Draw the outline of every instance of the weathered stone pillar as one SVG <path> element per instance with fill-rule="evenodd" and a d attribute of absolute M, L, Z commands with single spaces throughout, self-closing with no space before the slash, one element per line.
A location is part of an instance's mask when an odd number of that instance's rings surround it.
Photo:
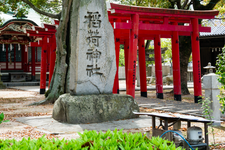
<path fill-rule="evenodd" d="M 70 95 L 78 95 L 101 94 L 107 94 L 112 93 L 112 90 L 116 71 L 115 50 L 114 40 L 113 29 L 111 25 L 108 20 L 108 17 L 106 9 L 105 1 L 101 0 L 84 0 L 80 1 L 74 1 L 72 5 L 71 20 L 71 30 L 70 28 L 71 39 L 70 48 L 71 46 L 70 64 L 69 68 L 70 72 Z"/>
<path fill-rule="evenodd" d="M 212 115 L 212 119 L 218 121 L 220 121 L 221 112 L 220 111 L 220 104 L 218 98 L 218 94 L 219 96 L 220 92 L 219 88 L 220 84 L 217 79 L 218 77 L 219 76 L 213 73 L 209 73 L 211 74 L 204 75 L 203 78 L 203 88 L 205 91 L 205 98 L 207 98 L 211 100 L 212 101 L 211 106 L 210 106 L 213 111 L 211 115 Z M 212 125 L 220 126 L 220 122 L 217 122 Z"/>
<path fill-rule="evenodd" d="M 108 19 L 105 0 L 83 0 L 81 1 L 73 1 L 70 19 L 70 45 L 71 50 L 70 54 L 69 77 L 69 85 L 70 93 L 61 95 L 54 104 L 53 113 L 53 118 L 59 121 L 76 124 L 81 123 L 93 123 L 123 119 L 127 119 L 137 117 L 132 111 L 139 111 L 139 108 L 132 96 L 112 94 L 113 85 L 116 72 L 115 44 L 114 40 L 113 29 Z"/>

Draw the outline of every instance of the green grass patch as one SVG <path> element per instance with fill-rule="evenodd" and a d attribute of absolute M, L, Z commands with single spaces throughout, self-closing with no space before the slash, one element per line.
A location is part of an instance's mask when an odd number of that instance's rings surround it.
<path fill-rule="evenodd" d="M 88 150 L 132 150 L 130 149 L 137 150 L 180 150 L 183 148 L 176 148 L 174 143 L 170 141 L 157 137 L 153 137 L 150 139 L 140 133 L 134 133 L 136 134 L 128 133 L 123 133 L 121 129 L 119 132 L 116 128 L 113 132 L 109 130 L 105 133 L 101 132 L 101 130 L 98 134 L 95 130 L 91 131 L 86 131 L 82 134 L 79 133 L 80 137 L 81 138 L 69 140 L 61 139 L 63 140 L 55 139 L 46 139 L 45 136 L 38 139 L 29 139 L 31 138 L 26 139 L 24 138 L 20 141 L 16 141 L 15 139 L 9 140 L 0 140 L 0 149 L 9 150 L 81 150 L 79 149 Z"/>

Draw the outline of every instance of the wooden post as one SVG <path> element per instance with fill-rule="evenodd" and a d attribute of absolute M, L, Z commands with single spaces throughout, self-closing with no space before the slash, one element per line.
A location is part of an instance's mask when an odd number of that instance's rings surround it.
<path fill-rule="evenodd" d="M 41 68 L 40 83 L 40 94 L 45 94 L 46 88 L 46 76 L 47 62 L 46 64 L 47 60 L 46 62 L 47 58 L 47 39 L 45 36 L 43 39 L 43 42 L 41 54 Z"/>
<path fill-rule="evenodd" d="M 180 66 L 179 49 L 179 37 L 178 32 L 173 32 L 172 39 L 172 56 L 173 72 L 173 76 L 174 92 L 174 100 L 179 101 L 181 101 L 181 87 L 180 70 Z"/>
<path fill-rule="evenodd" d="M 198 20 L 197 18 L 193 18 L 192 20 L 191 18 L 192 28 L 193 30 L 191 38 L 192 42 L 192 55 L 193 67 L 193 71 L 194 89 L 194 99 L 195 103 L 199 103 L 197 102 L 202 99 L 202 95 L 201 78 L 201 72 L 200 55 L 199 37 L 199 25 Z"/>
<path fill-rule="evenodd" d="M 204 127 L 205 137 L 205 142 L 207 145 L 207 149 L 209 147 L 209 143 L 208 132 L 208 123 L 204 123 Z"/>
<path fill-rule="evenodd" d="M 143 97 L 147 97 L 147 90 L 146 75 L 146 70 L 145 55 L 145 43 L 143 38 L 140 38 L 139 41 L 139 65 L 140 81 L 140 86 L 141 96 Z"/>
<path fill-rule="evenodd" d="M 155 62 L 155 70 L 156 86 L 156 94 L 157 98 L 163 99 L 163 84 L 162 69 L 161 53 L 160 35 L 156 35 L 154 39 L 154 46 Z"/>
<path fill-rule="evenodd" d="M 135 14 L 131 16 L 132 22 L 132 29 L 130 30 L 129 41 L 129 54 L 128 59 L 127 82 L 128 80 L 127 87 L 127 94 L 133 96 L 131 97 L 135 98 L 135 86 L 136 74 L 136 70 L 137 52 L 138 37 L 139 27 L 139 15 L 137 14 Z"/>

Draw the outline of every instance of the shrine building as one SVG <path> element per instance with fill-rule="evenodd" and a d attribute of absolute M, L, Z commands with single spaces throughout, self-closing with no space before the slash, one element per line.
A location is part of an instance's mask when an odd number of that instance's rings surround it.
<path fill-rule="evenodd" d="M 49 72 L 51 55 L 51 51 L 50 51 L 52 45 L 55 45 L 55 41 L 52 41 L 52 38 L 55 38 L 55 34 L 56 30 L 52 31 L 45 31 L 49 29 L 43 23 L 44 28 L 40 27 L 34 22 L 24 17 L 19 19 L 11 19 L 5 22 L 0 28 L 0 69 L 2 76 L 2 80 L 5 82 L 14 82 L 35 81 L 39 81 L 41 72 L 41 63 L 42 51 L 44 47 L 50 50 L 46 50 L 46 65 L 47 79 Z M 56 29 L 55 25 L 50 25 L 53 29 Z M 52 55 L 55 57 L 55 54 Z"/>

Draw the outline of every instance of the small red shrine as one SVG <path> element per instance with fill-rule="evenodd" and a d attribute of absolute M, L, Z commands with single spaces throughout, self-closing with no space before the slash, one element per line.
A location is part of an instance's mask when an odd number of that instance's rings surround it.
<path fill-rule="evenodd" d="M 163 98 L 163 88 L 160 38 L 172 38 L 172 44 L 173 75 L 174 95 L 174 99 L 180 101 L 181 101 L 180 61 L 179 52 L 179 36 L 191 36 L 192 42 L 193 73 L 194 83 L 194 89 L 195 103 L 202 97 L 201 78 L 200 52 L 199 41 L 199 32 L 211 32 L 211 27 L 204 27 L 199 24 L 199 19 L 210 19 L 217 15 L 219 11 L 194 11 L 180 10 L 142 7 L 115 4 L 111 3 L 108 12 L 108 18 L 114 29 L 117 71 L 114 82 L 113 93 L 118 93 L 119 91 L 118 69 L 119 63 L 119 54 L 120 44 L 124 44 L 126 81 L 127 94 L 135 97 L 136 64 L 137 62 L 137 50 L 139 50 L 139 58 L 140 86 L 141 96 L 147 97 L 146 71 L 145 56 L 145 47 L 144 49 L 145 40 L 154 40 L 154 45 L 156 80 L 156 88 L 157 98 Z M 5 56 L 0 58 L 1 69 L 5 71 L 18 70 L 25 72 L 31 72 L 34 79 L 36 71 L 41 71 L 40 80 L 40 92 L 41 94 L 45 93 L 46 81 L 46 72 L 49 71 L 49 82 L 51 81 L 51 77 L 54 69 L 55 61 L 55 54 L 56 46 L 55 33 L 57 29 L 58 21 L 55 21 L 53 25 L 44 24 L 43 27 L 39 27 L 33 22 L 25 20 L 11 20 L 0 27 L 0 56 Z M 32 53 L 29 55 L 27 49 L 31 49 Z M 21 45 L 21 50 L 19 53 L 19 45 Z M 36 70 L 38 65 L 41 70 Z"/>
<path fill-rule="evenodd" d="M 56 42 L 55 38 L 56 28 L 58 21 L 55 21 L 54 25 L 43 24 L 43 27 L 39 27 L 36 23 L 30 20 L 26 19 L 11 19 L 3 24 L 0 28 L 0 67 L 1 73 L 6 74 L 7 81 L 35 81 L 37 76 L 35 74 L 39 74 L 42 87 L 45 87 L 40 89 L 40 93 L 43 94 L 45 93 L 46 79 L 46 73 L 49 72 L 49 83 L 53 74 L 55 58 Z"/>

